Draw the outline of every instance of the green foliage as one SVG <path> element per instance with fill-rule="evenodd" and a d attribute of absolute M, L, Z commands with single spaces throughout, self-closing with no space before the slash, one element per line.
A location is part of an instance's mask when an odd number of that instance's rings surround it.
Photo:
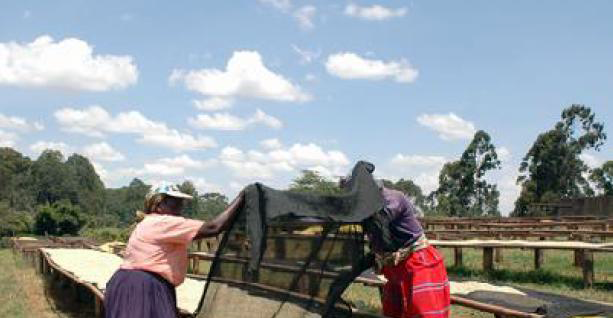
<path fill-rule="evenodd" d="M 515 203 L 515 209 L 512 216 L 523 216 L 530 215 L 529 206 L 533 203 L 541 203 L 554 202 L 562 198 L 570 198 L 584 196 L 590 196 L 594 193 L 584 175 L 589 171 L 587 165 L 580 159 L 580 155 L 584 150 L 593 149 L 598 151 L 606 139 L 603 123 L 595 121 L 595 115 L 590 108 L 582 105 L 572 105 L 563 111 L 560 120 L 553 129 L 539 135 L 528 152 L 524 157 L 519 169 L 520 175 L 516 181 L 522 188 L 520 196 Z"/>
<path fill-rule="evenodd" d="M 475 135 L 473 139 L 464 152 L 459 160 L 445 164 L 439 176 L 439 187 L 430 197 L 431 204 L 436 204 L 437 212 L 449 216 L 500 216 L 498 209 L 499 193 L 496 186 L 488 183 L 485 179 L 485 175 L 488 171 L 500 168 L 500 161 L 490 137 L 486 132 L 480 130 Z"/>
<path fill-rule="evenodd" d="M 51 204 L 47 204 L 39 207 L 38 212 L 36 215 L 34 225 L 34 232 L 38 235 L 55 235 L 59 236 L 66 235 L 76 235 L 85 223 L 85 219 L 81 213 L 79 207 L 73 205 L 67 201 L 61 201 Z"/>
<path fill-rule="evenodd" d="M 32 219 L 28 213 L 21 211 L 16 211 L 9 207 L 8 203 L 0 201 L 0 220 L 3 220 L 0 223 L 0 237 L 7 236 L 15 236 L 19 234 L 29 233 L 31 229 L 32 225 Z"/>
<path fill-rule="evenodd" d="M 593 170 L 590 175 L 590 180 L 594 183 L 596 188 L 606 195 L 613 195 L 613 160 L 608 160 L 610 161 L 605 162 L 602 166 Z"/>
<path fill-rule="evenodd" d="M 423 194 L 422 189 L 410 179 L 404 179 L 402 178 L 397 181 L 393 182 L 389 180 L 383 180 L 384 186 L 387 188 L 394 189 L 402 192 L 406 195 L 414 200 L 414 204 L 420 209 L 425 212 L 429 209 L 426 204 L 426 198 Z"/>
<path fill-rule="evenodd" d="M 198 210 L 196 216 L 197 219 L 211 220 L 225 210 L 229 204 L 228 199 L 225 195 L 218 193 L 206 193 L 198 197 Z"/>
<path fill-rule="evenodd" d="M 303 192 L 323 194 L 333 194 L 340 193 L 341 190 L 337 183 L 329 180 L 322 176 L 316 171 L 308 170 L 303 170 L 302 175 L 293 180 L 289 188 L 290 191 L 299 192 Z"/>
<path fill-rule="evenodd" d="M 128 239 L 131 233 L 132 228 L 126 227 L 86 227 L 80 231 L 79 235 L 82 236 L 94 239 L 97 242 L 109 242 L 116 241 L 127 242 Z"/>

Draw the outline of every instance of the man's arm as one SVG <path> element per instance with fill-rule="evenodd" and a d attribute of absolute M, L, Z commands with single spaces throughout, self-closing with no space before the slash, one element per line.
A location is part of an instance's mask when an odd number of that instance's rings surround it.
<path fill-rule="evenodd" d="M 220 214 L 212 220 L 203 224 L 194 238 L 194 240 L 217 236 L 222 232 L 226 230 L 230 224 L 230 222 L 238 212 L 244 201 L 244 191 L 241 191 L 237 197 L 232 201 L 225 211 Z"/>

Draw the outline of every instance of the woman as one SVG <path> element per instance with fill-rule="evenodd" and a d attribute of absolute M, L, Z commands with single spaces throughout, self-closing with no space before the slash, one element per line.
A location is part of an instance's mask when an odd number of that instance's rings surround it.
<path fill-rule="evenodd" d="M 375 255 L 376 269 L 384 275 L 387 281 L 383 288 L 382 301 L 384 316 L 399 318 L 412 317 L 429 318 L 449 317 L 450 311 L 450 292 L 448 279 L 442 256 L 435 248 L 428 244 L 421 226 L 416 217 L 416 209 L 410 201 L 402 192 L 386 188 L 380 185 L 384 201 L 384 209 L 377 213 L 365 228 Z"/>
<path fill-rule="evenodd" d="M 123 263 L 107 284 L 105 292 L 105 318 L 174 318 L 178 316 L 175 288 L 184 281 L 188 264 L 187 249 L 191 241 L 217 235 L 227 227 L 243 201 L 242 191 L 223 213 L 210 222 L 182 218 L 180 214 L 186 200 L 193 199 L 190 195 L 181 192 L 173 185 L 164 184 L 154 187 L 146 196 L 144 211 L 146 216 L 136 227 L 129 239 Z"/>

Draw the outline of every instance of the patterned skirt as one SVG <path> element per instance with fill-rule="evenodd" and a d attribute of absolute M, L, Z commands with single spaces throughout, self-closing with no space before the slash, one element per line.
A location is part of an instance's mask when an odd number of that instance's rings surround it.
<path fill-rule="evenodd" d="M 106 286 L 104 304 L 105 318 L 174 318 L 178 317 L 178 313 L 176 303 L 176 294 L 174 286 L 157 274 L 145 271 L 137 270 L 129 270 L 119 269 L 112 277 Z"/>
<path fill-rule="evenodd" d="M 441 318 L 450 316 L 450 287 L 443 259 L 439 252 L 432 245 L 412 253 L 412 254 L 397 265 L 383 267 L 382 272 L 388 281 L 383 288 L 383 310 L 385 316 L 397 318 Z"/>

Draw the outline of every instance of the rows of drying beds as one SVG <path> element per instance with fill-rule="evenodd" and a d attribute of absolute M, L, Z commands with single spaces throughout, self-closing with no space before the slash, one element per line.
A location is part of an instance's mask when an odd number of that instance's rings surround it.
<path fill-rule="evenodd" d="M 120 257 L 111 253 L 96 250 L 91 241 L 74 239 L 69 243 L 59 241 L 23 239 L 24 240 L 15 239 L 13 243 L 14 251 L 20 253 L 34 264 L 40 273 L 55 280 L 64 280 L 68 285 L 81 286 L 94 295 L 96 316 L 102 314 L 103 293 L 107 282 L 118 267 L 121 261 Z M 477 290 L 485 291 L 492 290 L 519 294 L 523 293 L 511 287 L 499 286 L 476 282 L 451 282 L 453 303 L 483 311 L 493 313 L 498 317 L 540 317 L 539 315 L 527 313 L 464 298 L 461 295 Z M 193 274 L 177 290 L 178 307 L 184 316 L 189 316 L 195 313 L 205 282 L 205 275 Z M 360 277 L 356 283 L 374 286 L 380 286 L 382 282 L 374 277 Z M 190 259 L 211 261 L 213 257 L 210 253 L 190 253 Z"/>

